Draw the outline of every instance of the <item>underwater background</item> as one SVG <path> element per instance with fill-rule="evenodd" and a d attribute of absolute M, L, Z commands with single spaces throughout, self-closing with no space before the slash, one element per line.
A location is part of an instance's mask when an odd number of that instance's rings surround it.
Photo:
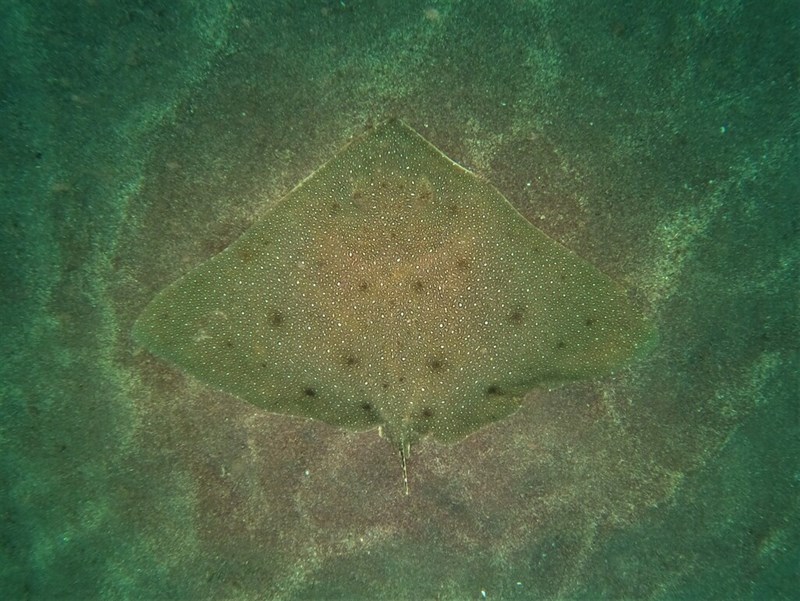
<path fill-rule="evenodd" d="M 796 1 L 439 1 L 1 1 L 0 271 L 0 459 L 0 596 L 4 599 L 795 599 L 800 588 L 800 153 L 800 4 Z M 354 433 L 311 420 L 270 414 L 202 384 L 142 349 L 129 335 L 135 318 L 160 289 L 227 246 L 356 134 L 389 117 L 400 117 L 454 160 L 493 184 L 529 221 L 631 290 L 659 331 L 653 350 L 606 378 L 532 390 L 519 412 L 451 446 L 423 439 L 410 459 L 411 495 L 403 495 L 397 457 L 375 430 Z"/>

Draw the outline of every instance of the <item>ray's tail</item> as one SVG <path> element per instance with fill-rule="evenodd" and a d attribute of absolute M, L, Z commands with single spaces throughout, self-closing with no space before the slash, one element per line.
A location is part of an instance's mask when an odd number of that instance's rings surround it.
<path fill-rule="evenodd" d="M 410 444 L 405 442 L 401 442 L 399 452 L 402 468 L 403 475 L 404 491 L 406 495 L 409 495 L 408 470 L 407 469 L 407 460 L 410 454 Z"/>

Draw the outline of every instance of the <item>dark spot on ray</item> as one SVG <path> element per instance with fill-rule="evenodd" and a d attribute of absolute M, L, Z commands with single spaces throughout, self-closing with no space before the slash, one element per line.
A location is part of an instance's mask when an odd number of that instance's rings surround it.
<path fill-rule="evenodd" d="M 366 402 L 361 404 L 361 406 L 360 406 L 362 410 L 368 413 L 372 413 L 373 409 L 372 405 Z"/>
<path fill-rule="evenodd" d="M 359 291 L 363 292 L 367 291 L 370 287 L 368 282 L 364 281 L 363 281 L 359 283 L 357 287 Z"/>
<path fill-rule="evenodd" d="M 524 321 L 525 315 L 525 309 L 520 307 L 513 309 L 510 313 L 508 318 L 509 322 L 515 325 L 520 325 Z"/>
<path fill-rule="evenodd" d="M 222 345 L 226 348 L 230 349 L 234 347 L 234 345 L 233 341 L 229 340 L 225 340 Z"/>
<path fill-rule="evenodd" d="M 251 250 L 245 247 L 241 247 L 237 252 L 237 255 L 243 263 L 247 263 L 251 262 L 254 256 Z"/>
<path fill-rule="evenodd" d="M 335 201 L 334 201 L 329 204 L 328 211 L 330 216 L 334 216 L 341 212 L 341 206 L 339 202 Z"/>
<path fill-rule="evenodd" d="M 412 283 L 411 288 L 416 292 L 421 292 L 424 288 L 425 287 L 423 282 L 421 279 L 417 278 Z"/>
<path fill-rule="evenodd" d="M 343 361 L 344 365 L 348 367 L 355 367 L 360 363 L 360 359 L 356 356 L 352 354 L 344 356 Z"/>
<path fill-rule="evenodd" d="M 398 382 L 400 383 L 404 383 L 406 379 L 405 376 L 399 376 L 398 378 Z"/>
<path fill-rule="evenodd" d="M 283 312 L 276 310 L 272 310 L 269 314 L 268 320 L 271 327 L 275 328 L 279 328 L 283 326 L 285 322 L 285 316 Z"/>
<path fill-rule="evenodd" d="M 457 204 L 453 203 L 448 203 L 447 207 L 447 211 L 450 216 L 453 217 L 457 217 L 460 215 L 461 211 L 460 207 Z"/>
<path fill-rule="evenodd" d="M 462 271 L 466 271 L 469 267 L 469 261 L 467 258 L 463 257 L 459 257 L 456 261 L 455 265 L 458 270 L 464 272 Z"/>
<path fill-rule="evenodd" d="M 566 344 L 563 340 L 559 340 L 556 344 L 556 348 L 561 349 L 562 349 L 566 348 Z"/>
<path fill-rule="evenodd" d="M 303 393 L 306 397 L 314 397 L 317 395 L 317 391 L 312 387 L 308 387 L 304 388 Z"/>
<path fill-rule="evenodd" d="M 390 386 L 388 382 L 383 382 L 381 385 L 382 389 L 387 390 L 389 387 Z"/>
<path fill-rule="evenodd" d="M 488 386 L 486 390 L 486 394 L 492 396 L 498 395 L 501 394 L 501 390 L 499 386 L 493 384 L 489 386 Z"/>
<path fill-rule="evenodd" d="M 585 319 L 584 324 L 588 327 L 590 327 L 594 325 L 595 323 L 595 319 L 591 317 Z"/>
<path fill-rule="evenodd" d="M 427 364 L 430 370 L 435 372 L 443 370 L 445 367 L 445 363 L 443 359 L 439 357 L 432 357 L 428 360 Z"/>
<path fill-rule="evenodd" d="M 421 413 L 422 417 L 426 418 L 430 418 L 433 417 L 434 413 L 432 409 L 428 408 L 424 408 Z"/>

